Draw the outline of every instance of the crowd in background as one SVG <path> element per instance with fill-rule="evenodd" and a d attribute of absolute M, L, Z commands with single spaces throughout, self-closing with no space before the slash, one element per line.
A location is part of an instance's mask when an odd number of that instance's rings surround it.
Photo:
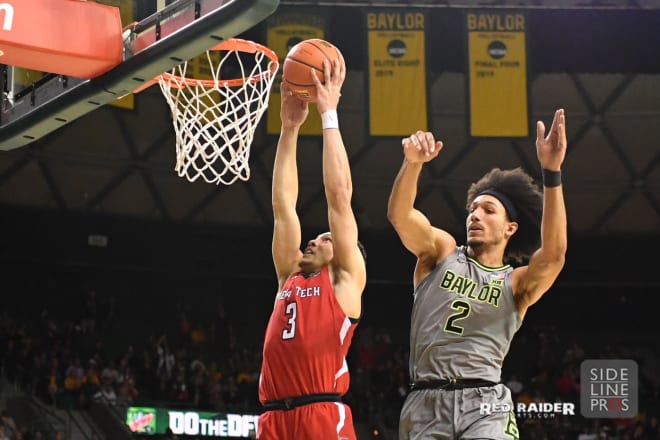
<path fill-rule="evenodd" d="M 254 413 L 259 411 L 257 391 L 261 361 L 261 337 L 265 322 L 255 323 L 255 332 L 236 331 L 239 314 L 227 312 L 222 301 L 215 302 L 212 319 L 200 319 L 201 313 L 190 304 L 174 304 L 163 319 L 145 323 L 126 323 L 114 296 L 99 296 L 94 289 L 87 289 L 66 318 L 47 309 L 36 311 L 32 319 L 14 315 L 5 309 L 0 316 L 0 350 L 2 373 L 7 381 L 55 407 L 85 409 L 94 401 L 106 402 L 123 412 L 130 405 Z M 551 328 L 524 328 L 515 336 L 501 379 L 510 387 L 516 402 L 567 402 L 575 404 L 576 415 L 533 418 L 517 416 L 522 438 L 528 440 L 660 439 L 659 413 L 660 366 L 656 349 L 629 339 L 612 340 L 604 335 L 593 341 L 581 341 L 576 334 L 572 337 Z M 399 411 L 408 391 L 408 353 L 404 333 L 395 340 L 389 328 L 365 325 L 358 327 L 348 361 L 351 374 L 351 390 L 344 400 L 351 406 L 356 423 L 375 438 L 395 439 Z M 639 365 L 639 415 L 632 419 L 585 419 L 580 414 L 580 365 L 583 359 L 634 359 Z M 26 426 L 17 426 L 5 410 L 0 421 L 0 440 L 41 439 L 41 433 Z M 126 328 L 132 328 L 132 338 L 124 337 Z"/>

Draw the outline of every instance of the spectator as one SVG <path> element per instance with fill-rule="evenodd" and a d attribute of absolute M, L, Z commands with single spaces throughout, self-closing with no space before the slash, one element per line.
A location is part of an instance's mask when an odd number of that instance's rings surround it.
<path fill-rule="evenodd" d="M 115 405 L 117 401 L 117 396 L 114 389 L 111 385 L 107 383 L 103 383 L 97 393 L 92 397 L 97 402 L 105 403 L 111 405 Z"/>
<path fill-rule="evenodd" d="M 119 373 L 116 367 L 116 362 L 112 357 L 108 362 L 103 368 L 101 372 L 101 380 L 107 380 L 113 384 L 119 383 Z"/>
<path fill-rule="evenodd" d="M 2 410 L 0 418 L 0 423 L 4 426 L 4 430 L 10 438 L 14 436 L 17 431 L 17 426 L 14 420 L 11 416 L 7 410 Z"/>
<path fill-rule="evenodd" d="M 563 399 L 567 400 L 574 399 L 580 395 L 580 385 L 578 381 L 576 373 L 574 371 L 572 366 L 566 366 L 555 381 L 555 388 L 559 396 Z"/>
<path fill-rule="evenodd" d="M 524 385 L 520 381 L 517 376 L 518 375 L 513 374 L 506 383 L 506 385 L 511 391 L 512 395 L 514 399 L 523 391 Z"/>
<path fill-rule="evenodd" d="M 96 367 L 96 363 L 94 360 L 90 360 L 89 366 L 82 379 L 80 388 L 81 392 L 80 394 L 81 404 L 82 408 L 88 408 L 95 395 L 98 393 L 101 387 L 101 381 Z"/>
<path fill-rule="evenodd" d="M 76 406 L 79 399 L 82 382 L 84 375 L 84 371 L 80 364 L 80 357 L 75 357 L 67 369 L 65 374 L 64 385 L 66 396 L 67 405 L 71 405 Z"/>

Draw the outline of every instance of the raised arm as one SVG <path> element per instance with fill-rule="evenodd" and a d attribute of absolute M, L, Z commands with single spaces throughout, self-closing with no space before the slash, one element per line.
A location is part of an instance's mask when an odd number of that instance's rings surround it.
<path fill-rule="evenodd" d="M 297 140 L 300 127 L 307 117 L 308 111 L 308 104 L 293 97 L 285 83 L 281 84 L 281 130 L 275 157 L 272 180 L 272 202 L 274 218 L 274 227 L 272 247 L 273 259 L 280 289 L 290 274 L 297 270 L 298 264 L 302 256 L 300 248 L 301 242 L 301 229 L 296 207 L 298 192 L 298 177 L 296 157 Z"/>
<path fill-rule="evenodd" d="M 456 247 L 456 241 L 451 235 L 440 229 L 433 227 L 425 215 L 414 207 L 419 177 L 424 164 L 437 157 L 444 144 L 440 141 L 435 141 L 432 133 L 419 131 L 402 141 L 404 156 L 403 164 L 394 182 L 388 204 L 388 218 L 396 231 L 403 245 L 419 259 L 415 270 L 414 281 L 415 287 L 438 262 L 446 257 Z"/>
<path fill-rule="evenodd" d="M 541 227 L 541 246 L 531 257 L 528 266 L 517 269 L 514 273 L 513 286 L 521 316 L 525 313 L 527 308 L 539 300 L 555 281 L 564 265 L 567 242 L 567 219 L 562 187 L 560 170 L 565 157 L 567 145 L 565 128 L 566 126 L 564 110 L 560 109 L 555 112 L 553 123 L 546 137 L 545 132 L 545 126 L 542 121 L 537 121 L 537 138 L 536 143 L 538 159 L 543 169 L 544 184 L 543 193 L 543 213 Z"/>
<path fill-rule="evenodd" d="M 341 134 L 339 130 L 336 112 L 346 72 L 345 61 L 341 58 L 332 64 L 326 61 L 324 68 L 325 81 L 322 85 L 314 71 L 313 76 L 317 91 L 317 109 L 322 116 L 323 126 L 323 179 L 328 208 L 328 219 L 333 245 L 333 257 L 331 262 L 333 286 L 339 303 L 348 316 L 358 318 L 361 313 L 361 296 L 366 284 L 366 264 L 358 246 L 358 228 L 351 204 L 353 187 L 349 162 Z"/>

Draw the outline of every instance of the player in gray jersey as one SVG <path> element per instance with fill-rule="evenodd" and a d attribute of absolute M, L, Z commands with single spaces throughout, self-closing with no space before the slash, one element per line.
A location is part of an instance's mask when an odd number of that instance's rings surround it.
<path fill-rule="evenodd" d="M 444 143 L 435 140 L 432 133 L 419 131 L 403 140 L 404 162 L 394 183 L 388 206 L 388 217 L 405 247 L 418 258 L 413 277 L 414 293 L 410 341 L 410 367 L 411 389 L 402 409 L 399 428 L 400 440 L 443 439 L 477 439 L 510 440 L 519 438 L 510 390 L 501 383 L 501 368 L 514 334 L 519 328 L 528 308 L 539 300 L 555 281 L 564 264 L 567 241 L 566 215 L 561 182 L 561 168 L 566 151 L 565 115 L 562 109 L 556 111 L 548 134 L 542 121 L 537 122 L 536 151 L 542 170 L 543 192 L 521 168 L 510 170 L 493 169 L 470 187 L 467 195 L 466 244 L 458 246 L 454 237 L 444 230 L 432 226 L 426 216 L 414 207 L 419 177 L 424 164 L 437 157 Z M 514 269 L 508 262 L 519 264 Z"/>

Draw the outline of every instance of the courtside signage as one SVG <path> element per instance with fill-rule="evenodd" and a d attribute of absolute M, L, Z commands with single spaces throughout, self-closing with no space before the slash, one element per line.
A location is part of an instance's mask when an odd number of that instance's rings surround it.
<path fill-rule="evenodd" d="M 127 411 L 126 422 L 131 432 L 150 435 L 165 434 L 169 428 L 175 435 L 204 436 L 226 438 L 255 438 L 258 421 L 258 415 L 246 414 L 238 414 L 176 410 L 148 407 L 129 407 Z"/>

